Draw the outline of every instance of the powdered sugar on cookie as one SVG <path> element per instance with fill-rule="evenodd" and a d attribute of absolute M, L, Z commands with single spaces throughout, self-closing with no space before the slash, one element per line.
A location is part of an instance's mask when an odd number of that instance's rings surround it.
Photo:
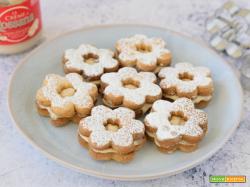
<path fill-rule="evenodd" d="M 128 67 L 123 67 L 125 68 L 121 68 L 118 72 L 114 73 L 108 73 L 104 74 L 101 78 L 101 82 L 107 85 L 104 91 L 104 95 L 108 95 L 110 94 L 116 96 L 122 96 L 124 101 L 128 101 L 137 105 L 141 105 L 145 103 L 146 102 L 146 98 L 152 96 L 152 97 L 161 96 L 161 90 L 159 86 L 154 83 L 156 81 L 156 77 L 153 73 L 147 72 L 140 72 L 138 73 L 134 68 Z M 133 89 L 126 87 L 126 84 L 131 84 L 135 87 Z"/>
<path fill-rule="evenodd" d="M 62 107 L 69 103 L 72 103 L 78 106 L 87 106 L 91 104 L 93 104 L 93 100 L 91 96 L 89 94 L 95 85 L 88 83 L 82 81 L 82 77 L 80 75 L 73 73 L 69 73 L 71 74 L 68 74 L 64 77 L 54 74 L 47 75 L 45 79 L 45 85 L 42 89 L 42 91 L 44 95 L 47 99 L 51 101 L 51 107 Z M 62 97 L 58 92 L 59 87 L 63 86 L 62 87 L 66 86 L 65 88 L 68 86 L 72 86 L 72 87 L 75 91 L 75 92 L 72 96 Z"/>
<path fill-rule="evenodd" d="M 122 65 L 126 66 L 131 65 L 136 66 L 140 69 L 145 71 L 149 68 L 150 70 L 154 71 L 157 66 L 157 65 L 162 66 L 166 66 L 170 64 L 171 59 L 170 52 L 169 50 L 165 48 L 165 41 L 159 38 L 148 38 L 147 36 L 143 35 L 135 35 L 133 36 L 128 38 L 124 38 L 117 41 L 116 46 L 116 48 L 118 52 L 118 58 L 122 63 Z M 137 64 L 140 63 L 141 65 Z M 161 61 L 158 60 L 161 59 Z"/>
<path fill-rule="evenodd" d="M 199 86 L 207 86 L 212 84 L 212 80 L 210 77 L 210 71 L 208 68 L 204 67 L 194 67 L 192 64 L 188 63 L 177 63 L 174 68 L 172 67 L 167 67 L 162 69 L 159 73 L 159 77 L 164 80 L 160 81 L 160 85 L 163 89 L 165 88 L 176 87 L 178 93 L 179 92 L 184 92 L 186 93 L 195 91 Z M 188 80 L 189 77 L 191 79 L 187 81 L 181 79 L 181 76 L 185 76 L 186 75 Z"/>
<path fill-rule="evenodd" d="M 207 124 L 207 117 L 206 113 L 201 110 L 195 109 L 193 102 L 189 99 L 185 98 L 181 98 L 176 100 L 176 101 L 172 103 L 164 100 L 159 100 L 154 103 L 152 107 L 152 112 L 145 117 L 145 125 L 150 127 L 156 129 L 156 139 L 160 141 L 168 140 L 180 137 L 180 142 L 183 135 L 195 137 L 198 136 L 203 136 L 204 130 L 202 126 Z M 185 123 L 181 125 L 176 125 L 172 124 L 170 119 L 173 113 L 181 113 L 186 119 Z"/>
<path fill-rule="evenodd" d="M 133 134 L 144 134 L 144 127 L 143 123 L 138 120 L 135 120 L 135 114 L 132 110 L 125 108 L 121 107 L 114 110 L 108 108 L 102 105 L 100 105 L 93 108 L 90 116 L 85 118 L 80 121 L 79 127 L 90 133 L 89 138 L 89 142 L 95 149 L 99 149 L 108 148 L 109 146 L 113 147 L 118 146 L 122 147 L 131 146 L 133 143 Z M 118 125 L 118 131 L 106 130 L 105 126 L 112 122 Z"/>
<path fill-rule="evenodd" d="M 71 71 L 83 72 L 84 76 L 89 77 L 94 77 L 99 76 L 105 72 L 105 70 L 114 69 L 118 68 L 119 63 L 118 62 L 114 57 L 114 53 L 110 50 L 106 49 L 99 49 L 91 45 L 86 44 L 82 44 L 76 49 L 69 49 L 65 51 L 64 57 L 65 61 L 66 61 L 64 65 L 66 69 L 71 69 Z M 92 58 L 92 62 L 88 61 L 91 57 Z"/>

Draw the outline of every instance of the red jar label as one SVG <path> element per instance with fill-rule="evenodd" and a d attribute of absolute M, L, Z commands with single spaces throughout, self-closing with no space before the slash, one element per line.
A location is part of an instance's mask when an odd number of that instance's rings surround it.
<path fill-rule="evenodd" d="M 5 7 L 0 7 L 0 45 L 9 45 L 19 43 L 30 39 L 34 37 L 40 31 L 42 26 L 41 21 L 41 17 L 39 0 L 27 0 L 17 5 L 13 5 Z"/>

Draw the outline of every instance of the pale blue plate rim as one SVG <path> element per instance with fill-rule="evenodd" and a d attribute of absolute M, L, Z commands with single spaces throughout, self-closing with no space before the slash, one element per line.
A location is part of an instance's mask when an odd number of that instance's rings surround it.
<path fill-rule="evenodd" d="M 197 40 L 192 37 L 167 28 L 162 27 L 154 25 L 140 24 L 107 24 L 103 25 L 96 25 L 88 26 L 84 27 L 61 34 L 45 42 L 32 51 L 25 57 L 21 60 L 15 69 L 11 76 L 8 87 L 8 109 L 12 120 L 19 132 L 29 143 L 43 154 L 48 158 L 66 167 L 85 174 L 101 178 L 108 179 L 116 180 L 133 181 L 146 180 L 155 179 L 168 176 L 174 175 L 192 168 L 211 157 L 214 154 L 226 143 L 238 126 L 240 122 L 243 111 L 243 90 L 238 78 L 235 70 L 220 56 L 216 52 L 211 49 L 205 44 Z M 237 88 L 239 93 L 238 100 L 240 104 L 241 108 L 241 112 L 239 114 L 237 121 L 234 126 L 232 126 L 231 130 L 223 140 L 212 150 L 195 161 L 185 165 L 185 167 L 177 168 L 171 171 L 151 174 L 145 175 L 136 175 L 126 176 L 117 174 L 116 176 L 109 175 L 104 173 L 86 169 L 81 167 L 76 166 L 58 158 L 52 154 L 46 151 L 40 147 L 31 139 L 23 132 L 18 123 L 15 119 L 11 107 L 11 99 L 10 95 L 11 91 L 11 86 L 14 79 L 16 73 L 23 64 L 32 56 L 39 51 L 44 48 L 51 42 L 63 36 L 66 36 L 78 32 L 94 29 L 106 28 L 119 27 L 141 27 L 152 28 L 166 31 L 174 35 L 178 35 L 194 42 L 201 46 L 202 48 L 206 48 L 209 52 L 221 59 L 224 64 L 229 67 L 234 74 L 236 82 Z"/>

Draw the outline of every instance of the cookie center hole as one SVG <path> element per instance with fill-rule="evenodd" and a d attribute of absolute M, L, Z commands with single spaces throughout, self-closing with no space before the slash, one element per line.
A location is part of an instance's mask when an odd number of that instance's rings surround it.
<path fill-rule="evenodd" d="M 74 95 L 76 91 L 71 84 L 70 85 L 64 86 L 59 90 L 59 94 L 63 97 L 67 97 L 72 96 Z"/>
<path fill-rule="evenodd" d="M 89 64 L 93 64 L 98 63 L 99 56 L 95 54 L 92 53 L 88 53 L 88 54 L 83 55 L 83 59 L 85 63 Z"/>
<path fill-rule="evenodd" d="M 117 130 L 121 128 L 120 127 L 117 121 L 110 119 L 108 119 L 106 123 L 107 124 L 103 124 L 105 125 L 105 129 L 108 131 L 114 132 L 119 131 Z"/>
<path fill-rule="evenodd" d="M 138 45 L 136 45 L 136 50 L 139 52 L 144 53 L 148 53 L 152 51 L 152 49 L 151 45 L 145 44 L 146 43 L 142 43 Z"/>
<path fill-rule="evenodd" d="M 169 120 L 172 126 L 173 125 L 184 125 L 186 123 L 187 119 L 184 115 L 183 113 L 179 112 L 172 112 L 170 117 Z"/>
<path fill-rule="evenodd" d="M 140 87 L 140 82 L 137 81 L 132 79 L 126 79 L 122 81 L 123 87 L 130 89 L 136 89 Z"/>
<path fill-rule="evenodd" d="M 179 74 L 179 79 L 183 81 L 192 81 L 193 79 L 193 75 L 190 74 L 186 72 Z"/>

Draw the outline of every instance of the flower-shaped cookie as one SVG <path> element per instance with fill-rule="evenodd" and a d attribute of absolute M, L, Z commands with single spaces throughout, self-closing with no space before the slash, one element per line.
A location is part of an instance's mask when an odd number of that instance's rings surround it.
<path fill-rule="evenodd" d="M 201 110 L 194 108 L 194 104 L 190 99 L 186 98 L 180 98 L 172 103 L 168 101 L 162 100 L 158 100 L 153 104 L 151 113 L 148 114 L 145 118 L 146 133 L 152 138 L 153 138 L 156 145 L 164 151 L 173 151 L 179 148 L 180 150 L 185 151 L 193 151 L 197 147 L 197 143 L 203 138 L 207 130 L 207 125 L 208 121 L 206 113 Z"/>
<path fill-rule="evenodd" d="M 171 62 L 171 54 L 169 50 L 165 48 L 165 41 L 159 38 L 148 38 L 147 36 L 143 35 L 135 35 L 133 36 L 128 38 L 124 38 L 117 41 L 116 45 L 116 49 L 118 56 L 118 58 L 122 66 L 130 66 L 137 67 L 137 69 L 144 71 L 158 72 L 160 68 L 160 67 L 164 67 L 169 65 Z"/>
<path fill-rule="evenodd" d="M 47 75 L 43 83 L 43 86 L 37 91 L 36 100 L 39 109 L 45 109 L 53 120 L 57 120 L 61 118 L 71 118 L 75 116 L 83 117 L 89 114 L 93 106 L 97 96 L 97 88 L 95 84 L 83 82 L 82 77 L 78 74 L 74 73 L 70 73 L 64 77 L 55 74 L 51 74 Z"/>
<path fill-rule="evenodd" d="M 111 107 L 125 106 L 126 107 L 135 110 L 142 108 L 144 104 L 148 103 L 152 103 L 156 100 L 161 98 L 161 91 L 160 87 L 156 84 L 156 77 L 153 73 L 149 72 L 137 72 L 136 69 L 129 67 L 125 67 L 116 72 L 108 73 L 104 74 L 101 78 L 101 86 L 103 90 L 104 98 L 104 103 Z"/>
<path fill-rule="evenodd" d="M 114 58 L 114 54 L 111 50 L 105 49 L 97 49 L 96 47 L 86 44 L 87 45 L 83 44 L 76 49 L 69 49 L 65 51 L 64 58 L 63 63 L 64 61 L 64 67 L 65 73 L 75 72 L 76 73 L 82 74 L 85 79 L 89 81 L 94 81 L 99 80 L 100 76 L 105 72 L 110 72 L 115 71 L 118 69 L 119 65 L 118 61 Z"/>
<path fill-rule="evenodd" d="M 78 130 L 80 142 L 86 141 L 84 142 L 88 144 L 88 147 L 92 153 L 99 153 L 103 158 L 107 159 L 107 156 L 110 156 L 109 159 L 115 159 L 114 155 L 110 155 L 110 153 L 117 154 L 121 156 L 126 155 L 133 152 L 143 145 L 145 141 L 144 132 L 145 131 L 144 124 L 140 121 L 134 119 L 136 114 L 132 110 L 125 108 L 121 107 L 114 110 L 111 109 L 102 105 L 100 105 L 93 108 L 91 112 L 91 116 L 89 116 L 81 120 L 79 126 L 79 130 Z M 103 159 L 100 156 L 99 159 Z M 92 156 L 95 154 L 91 154 Z"/>
<path fill-rule="evenodd" d="M 196 106 L 201 102 L 207 102 L 211 100 L 213 91 L 213 82 L 210 76 L 211 76 L 210 70 L 208 68 L 199 66 L 195 67 L 189 63 L 178 63 L 173 67 L 168 67 L 161 69 L 158 75 L 161 79 L 160 86 L 162 88 L 164 97 L 174 100 L 181 97 L 186 97 L 192 99 Z"/>

